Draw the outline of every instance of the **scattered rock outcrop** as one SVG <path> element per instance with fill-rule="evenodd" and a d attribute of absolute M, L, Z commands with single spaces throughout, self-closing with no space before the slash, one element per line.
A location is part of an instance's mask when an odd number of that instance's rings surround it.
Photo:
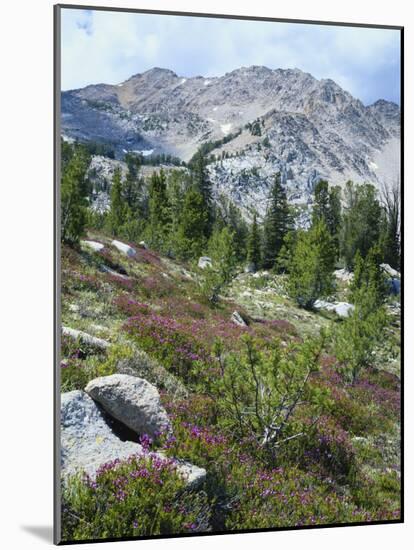
<path fill-rule="evenodd" d="M 134 248 L 127 244 L 117 240 L 114 240 L 110 243 L 122 253 L 129 257 L 132 257 L 136 255 L 136 251 Z"/>
<path fill-rule="evenodd" d="M 85 332 L 79 330 L 64 326 L 62 326 L 62 335 L 68 336 L 74 340 L 78 339 L 85 344 L 104 350 L 110 346 L 109 342 L 103 339 L 95 337 Z"/>
<path fill-rule="evenodd" d="M 159 394 L 156 388 L 144 379 L 124 374 L 116 374 L 109 376 L 99 377 L 89 382 L 84 390 L 112 416 L 140 435 L 144 433 L 154 436 L 158 432 L 171 429 L 170 421 L 165 410 L 161 404 Z"/>

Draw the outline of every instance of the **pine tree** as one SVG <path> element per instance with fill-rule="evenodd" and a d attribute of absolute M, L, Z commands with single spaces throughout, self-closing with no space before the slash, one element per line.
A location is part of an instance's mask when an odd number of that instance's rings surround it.
<path fill-rule="evenodd" d="M 351 299 L 354 304 L 364 302 L 367 294 L 371 295 L 372 308 L 378 308 L 383 304 L 387 293 L 387 285 L 385 277 L 380 267 L 381 257 L 381 251 L 378 244 L 370 249 L 365 259 L 360 254 L 357 250 L 354 261 L 354 277 L 350 285 Z"/>
<path fill-rule="evenodd" d="M 314 191 L 314 202 L 312 215 L 312 219 L 313 223 L 323 220 L 327 225 L 327 220 L 329 216 L 330 203 L 329 198 L 329 187 L 328 182 L 324 180 L 320 180 L 316 185 Z"/>
<path fill-rule="evenodd" d="M 338 259 L 339 253 L 339 235 L 341 220 L 341 201 L 340 188 L 337 186 L 330 188 L 328 182 L 324 180 L 320 180 L 315 186 L 314 195 L 314 202 L 312 216 L 312 224 L 322 220 L 324 221 L 333 239 L 336 250 L 336 256 Z"/>
<path fill-rule="evenodd" d="M 220 228 L 229 227 L 233 233 L 234 241 L 234 250 L 238 261 L 241 262 L 245 261 L 246 257 L 246 247 L 249 229 L 247 224 L 243 217 L 239 208 L 226 196 L 222 194 L 217 199 L 215 211 L 215 217 L 214 228 Z"/>
<path fill-rule="evenodd" d="M 334 345 L 336 358 L 343 364 L 343 371 L 351 383 L 355 383 L 362 369 L 372 363 L 374 349 L 384 337 L 384 328 L 387 323 L 387 315 L 384 305 L 386 293 L 386 280 L 379 266 L 380 256 L 380 247 L 374 246 L 368 253 L 365 259 L 357 252 L 355 256 L 355 265 L 354 278 L 351 285 L 351 299 L 354 305 L 354 310 L 334 331 Z"/>
<path fill-rule="evenodd" d="M 150 182 L 149 189 L 149 213 L 148 228 L 149 240 L 152 246 L 158 250 L 165 251 L 168 249 L 171 225 L 171 214 L 167 191 L 166 179 L 164 171 L 162 169 L 158 172 L 153 172 Z"/>
<path fill-rule="evenodd" d="M 123 183 L 123 189 L 122 191 L 123 197 L 131 213 L 134 217 L 138 216 L 142 216 L 143 212 L 142 204 L 143 192 L 144 181 L 140 176 L 138 167 L 134 166 L 134 168 L 128 171 L 124 182 Z"/>
<path fill-rule="evenodd" d="M 213 261 L 213 268 L 219 273 L 221 281 L 224 285 L 229 283 L 233 276 L 237 261 L 234 244 L 234 234 L 228 226 L 218 229 L 213 232 L 209 241 L 208 252 Z"/>
<path fill-rule="evenodd" d="M 205 235 L 208 239 L 211 233 L 214 220 L 214 213 L 212 193 L 212 185 L 207 172 L 206 165 L 207 165 L 205 156 L 200 149 L 194 156 L 192 160 L 192 175 L 194 184 L 200 193 L 203 199 L 203 208 L 205 209 L 207 216 L 207 222 L 205 225 Z"/>
<path fill-rule="evenodd" d="M 76 244 L 84 232 L 87 218 L 88 194 L 88 183 L 86 179 L 86 172 L 90 160 L 84 149 L 80 147 L 74 147 L 70 154 L 67 148 L 65 149 L 67 158 L 65 163 L 62 168 L 61 189 L 61 238 L 64 243 Z"/>
<path fill-rule="evenodd" d="M 204 201 L 200 192 L 194 188 L 190 188 L 185 195 L 183 203 L 183 211 L 177 233 L 177 242 L 176 244 L 178 257 L 185 260 L 198 258 L 201 255 L 206 244 L 205 231 L 205 227 L 207 223 L 207 213 L 204 208 Z"/>
<path fill-rule="evenodd" d="M 107 221 L 109 230 L 114 236 L 119 235 L 123 224 L 127 221 L 128 208 L 123 196 L 123 184 L 120 169 L 116 169 L 113 176 L 110 197 L 110 209 Z"/>
<path fill-rule="evenodd" d="M 379 242 L 382 216 L 382 209 L 377 196 L 377 191 L 372 185 L 368 184 L 359 185 L 355 186 L 352 182 L 347 182 L 345 190 L 345 200 L 341 238 L 341 251 L 345 261 L 347 268 L 352 269 L 354 264 L 354 259 L 357 249 L 363 258 L 366 257 L 370 249 Z"/>
<path fill-rule="evenodd" d="M 334 290 L 333 273 L 335 262 L 335 251 L 332 238 L 324 221 L 318 221 L 307 231 L 302 230 L 297 232 L 293 248 L 288 263 L 288 289 L 291 296 L 299 305 L 308 309 L 312 308 L 315 302 L 319 298 L 327 297 Z"/>
<path fill-rule="evenodd" d="M 400 270 L 401 253 L 400 246 L 401 205 L 400 194 L 400 187 L 397 182 L 391 186 L 384 186 L 382 193 L 382 200 L 384 212 L 384 218 L 382 230 L 382 236 L 384 255 L 384 262 L 390 264 L 394 269 Z"/>
<path fill-rule="evenodd" d="M 254 212 L 253 219 L 247 243 L 247 259 L 248 263 L 252 265 L 254 270 L 258 269 L 261 263 L 261 248 L 260 235 L 257 220 L 257 214 L 258 213 Z"/>
<path fill-rule="evenodd" d="M 264 248 L 263 261 L 264 267 L 269 268 L 274 267 L 278 255 L 282 247 L 284 238 L 289 230 L 290 226 L 290 213 L 285 190 L 282 186 L 279 173 L 275 177 L 270 193 L 269 202 L 264 224 Z"/>

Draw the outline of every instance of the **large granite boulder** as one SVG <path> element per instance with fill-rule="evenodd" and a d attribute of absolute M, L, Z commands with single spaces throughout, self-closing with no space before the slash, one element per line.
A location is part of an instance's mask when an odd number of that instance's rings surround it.
<path fill-rule="evenodd" d="M 80 390 L 76 390 L 62 394 L 61 399 L 61 466 L 63 474 L 72 474 L 80 470 L 84 471 L 93 476 L 100 465 L 116 459 L 124 459 L 133 454 L 142 453 L 143 449 L 140 444 L 130 441 L 123 441 L 117 437 L 105 419 L 103 413 L 89 395 Z"/>
<path fill-rule="evenodd" d="M 89 382 L 85 389 L 88 394 L 102 406 L 104 410 L 138 434 L 148 434 L 153 437 L 157 432 L 169 430 L 171 426 L 166 412 L 161 404 L 159 394 L 155 386 L 141 378 L 124 374 L 114 374 L 109 376 L 99 377 Z"/>
<path fill-rule="evenodd" d="M 80 472 L 86 472 L 93 480 L 99 467 L 115 460 L 124 460 L 133 455 L 140 455 L 145 454 L 163 459 L 167 457 L 161 452 L 146 453 L 145 449 L 137 442 L 121 439 L 117 434 L 111 418 L 105 414 L 93 399 L 83 391 L 76 390 L 62 394 L 61 399 L 61 470 L 63 477 Z M 205 480 L 206 474 L 205 470 L 182 460 L 174 459 L 178 471 L 186 481 L 189 486 L 196 487 Z"/>

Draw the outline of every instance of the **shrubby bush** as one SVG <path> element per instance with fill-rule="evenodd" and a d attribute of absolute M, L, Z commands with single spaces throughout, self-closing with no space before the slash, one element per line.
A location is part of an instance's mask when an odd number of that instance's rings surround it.
<path fill-rule="evenodd" d="M 316 421 L 327 403 L 328 396 L 327 392 L 309 383 L 311 375 L 318 371 L 322 342 L 309 340 L 301 345 L 293 344 L 284 349 L 276 338 L 267 348 L 262 349 L 248 334 L 241 338 L 244 345 L 241 353 L 223 355 L 221 343 L 217 345 L 216 352 L 220 367 L 221 375 L 217 381 L 216 393 L 223 395 L 222 402 L 225 422 L 230 424 L 231 429 L 242 437 L 252 437 L 273 456 L 277 455 L 278 448 L 284 443 L 305 435 L 309 427 L 297 421 L 296 416 L 297 410 L 306 403 L 309 408 L 308 415 Z"/>
<path fill-rule="evenodd" d="M 208 525 L 210 510 L 206 496 L 202 491 L 192 492 L 186 488 L 186 482 L 178 472 L 173 461 L 167 458 L 163 459 L 151 452 L 143 456 L 133 456 L 123 461 L 117 460 L 103 465 L 98 469 L 95 479 L 85 475 L 73 476 L 64 482 L 62 498 L 62 523 L 64 540 L 81 540 L 136 536 L 146 536 L 195 532 L 205 530 Z"/>

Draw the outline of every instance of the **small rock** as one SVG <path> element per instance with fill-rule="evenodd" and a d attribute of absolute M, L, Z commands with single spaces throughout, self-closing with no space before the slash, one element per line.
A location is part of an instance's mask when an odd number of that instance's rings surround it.
<path fill-rule="evenodd" d="M 234 311 L 232 314 L 231 318 L 232 319 L 230 320 L 239 326 L 247 327 L 247 324 L 242 317 L 238 311 Z"/>
<path fill-rule="evenodd" d="M 132 257 L 136 255 L 136 250 L 129 245 L 117 240 L 113 240 L 111 244 L 115 247 L 121 252 L 129 257 Z"/>
<path fill-rule="evenodd" d="M 334 311 L 338 316 L 343 317 L 348 317 L 349 313 L 354 310 L 354 305 L 344 302 L 337 302 L 333 303 L 322 300 L 316 300 L 314 304 L 314 309 L 324 309 L 328 311 Z"/>
<path fill-rule="evenodd" d="M 249 263 L 245 266 L 244 271 L 246 273 L 254 273 L 256 270 L 256 268 L 254 264 L 253 263 Z"/>
<path fill-rule="evenodd" d="M 210 257 L 209 257 L 203 256 L 205 257 L 200 257 L 198 261 L 198 266 L 200 269 L 211 268 L 212 266 L 212 261 Z"/>
<path fill-rule="evenodd" d="M 140 241 L 139 244 L 140 247 L 146 250 L 148 250 L 148 247 L 146 243 L 144 242 L 146 241 Z"/>
<path fill-rule="evenodd" d="M 110 346 L 109 342 L 100 338 L 95 337 L 89 334 L 79 330 L 64 326 L 62 326 L 62 334 L 76 340 L 78 339 L 85 344 L 93 346 L 100 349 L 106 349 Z"/>
<path fill-rule="evenodd" d="M 343 317 L 348 317 L 352 312 L 354 309 L 354 305 L 349 303 L 343 302 L 339 302 L 335 304 L 335 311 L 338 316 Z"/>
<path fill-rule="evenodd" d="M 89 382 L 85 389 L 88 394 L 103 407 L 106 412 L 127 426 L 138 434 L 148 434 L 153 437 L 156 432 L 160 432 L 171 427 L 167 414 L 160 401 L 160 397 L 156 388 L 144 379 L 123 374 L 114 374 L 109 376 L 99 377 Z"/>
<path fill-rule="evenodd" d="M 318 300 L 315 301 L 314 306 L 315 309 L 324 309 L 328 311 L 332 311 L 335 309 L 335 305 L 334 303 L 326 302 L 328 301 L 318 299 Z"/>
<path fill-rule="evenodd" d="M 88 240 L 84 240 L 80 242 L 82 243 L 81 244 L 86 246 L 90 248 L 95 251 L 99 252 L 100 251 L 104 248 L 104 244 L 101 243 L 96 241 Z"/>
<path fill-rule="evenodd" d="M 334 271 L 334 276 L 338 279 L 345 282 L 349 282 L 353 280 L 354 276 L 354 274 L 346 269 L 344 268 L 345 269 L 341 269 Z"/>
<path fill-rule="evenodd" d="M 205 469 L 194 465 L 188 462 L 179 459 L 175 459 L 179 470 L 181 474 L 187 482 L 187 485 L 192 488 L 194 488 L 198 486 L 205 481 L 207 473 Z"/>
<path fill-rule="evenodd" d="M 129 278 L 127 275 L 120 273 L 105 265 L 102 265 L 101 268 L 102 271 L 111 275 L 119 278 L 125 280 L 129 280 Z"/>

